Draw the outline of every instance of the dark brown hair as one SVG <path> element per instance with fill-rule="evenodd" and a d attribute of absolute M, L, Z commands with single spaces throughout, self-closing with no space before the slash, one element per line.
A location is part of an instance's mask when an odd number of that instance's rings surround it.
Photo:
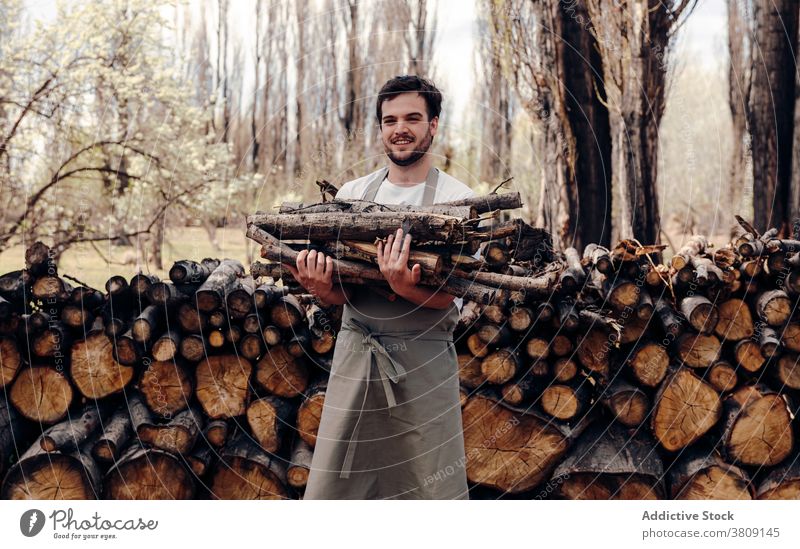
<path fill-rule="evenodd" d="M 393 99 L 402 93 L 413 92 L 417 92 L 423 96 L 427 106 L 427 112 L 429 121 L 439 116 L 441 112 L 442 94 L 430 80 L 414 75 L 397 76 L 387 81 L 380 90 L 377 97 L 376 114 L 379 125 L 382 124 L 382 102 Z"/>

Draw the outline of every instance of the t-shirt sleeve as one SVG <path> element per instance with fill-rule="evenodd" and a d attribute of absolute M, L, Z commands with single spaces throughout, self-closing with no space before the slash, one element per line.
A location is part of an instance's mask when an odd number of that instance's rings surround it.
<path fill-rule="evenodd" d="M 352 188 L 353 186 L 352 182 L 347 182 L 337 191 L 336 198 L 337 199 L 347 200 L 352 199 Z"/>

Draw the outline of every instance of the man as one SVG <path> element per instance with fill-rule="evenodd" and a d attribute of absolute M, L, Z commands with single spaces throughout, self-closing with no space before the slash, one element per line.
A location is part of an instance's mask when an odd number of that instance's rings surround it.
<path fill-rule="evenodd" d="M 299 283 L 325 304 L 344 304 L 342 327 L 337 339 L 324 406 L 304 499 L 468 499 L 459 393 L 457 356 L 452 341 L 461 301 L 441 290 L 419 285 L 422 268 L 417 264 L 408 267 L 411 238 L 399 229 L 378 246 L 378 265 L 396 298 L 364 288 L 343 287 L 332 283 L 332 259 L 314 251 L 299 253 L 295 266 L 289 266 Z M 378 93 L 376 112 L 389 166 L 343 185 L 336 199 L 363 199 L 385 204 L 427 205 L 474 196 L 474 192 L 458 180 L 432 167 L 432 159 L 428 151 L 438 130 L 442 94 L 430 81 L 414 76 L 399 76 L 388 81 Z"/>

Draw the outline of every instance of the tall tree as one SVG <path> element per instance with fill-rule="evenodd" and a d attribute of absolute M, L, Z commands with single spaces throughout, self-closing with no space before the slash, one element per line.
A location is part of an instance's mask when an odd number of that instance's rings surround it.
<path fill-rule="evenodd" d="M 752 145 L 754 224 L 757 229 L 763 231 L 773 227 L 781 227 L 783 231 L 788 231 L 791 199 L 791 166 L 795 100 L 796 58 L 799 7 L 796 0 L 754 0 L 755 33 L 751 53 L 752 88 L 750 93 L 748 107 L 748 119 Z"/>
<path fill-rule="evenodd" d="M 523 106 L 541 127 L 541 190 L 536 222 L 551 232 L 556 246 L 575 246 L 581 248 L 590 242 L 608 242 L 610 238 L 610 140 L 608 117 L 604 96 L 603 69 L 595 36 L 590 32 L 594 27 L 583 0 L 577 0 L 568 3 L 557 0 L 530 2 L 523 0 L 507 0 L 499 4 L 490 2 L 486 7 L 495 38 L 502 47 L 502 54 Z"/>
<path fill-rule="evenodd" d="M 658 130 L 665 106 L 669 50 L 676 32 L 696 5 L 697 0 L 585 0 L 602 59 L 609 108 L 613 151 L 612 172 L 622 197 L 620 237 L 633 237 L 645 244 L 660 242 L 660 216 L 657 185 Z"/>

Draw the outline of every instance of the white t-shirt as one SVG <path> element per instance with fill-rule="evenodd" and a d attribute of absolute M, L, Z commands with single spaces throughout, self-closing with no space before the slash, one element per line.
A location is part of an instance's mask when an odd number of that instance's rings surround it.
<path fill-rule="evenodd" d="M 412 185 L 398 185 L 391 183 L 387 177 L 381 184 L 375 197 L 374 202 L 381 204 L 394 204 L 421 205 L 423 198 L 425 186 L 425 181 Z M 434 203 L 448 202 L 476 196 L 475 192 L 465 184 L 440 170 L 436 191 L 434 198 Z M 337 193 L 336 198 L 353 200 L 362 198 L 372 178 L 373 173 L 345 183 Z M 463 304 L 463 299 L 456 297 L 453 302 L 460 312 Z M 474 256 L 478 259 L 480 251 Z"/>

